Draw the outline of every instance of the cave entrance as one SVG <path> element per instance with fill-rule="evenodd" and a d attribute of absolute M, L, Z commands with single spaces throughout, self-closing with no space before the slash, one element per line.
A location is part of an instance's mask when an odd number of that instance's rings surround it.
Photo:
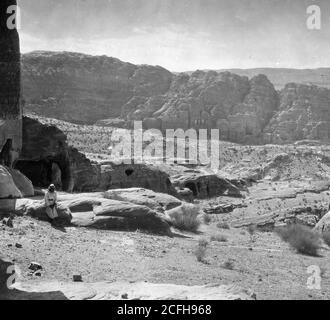
<path fill-rule="evenodd" d="M 69 187 L 70 181 L 70 167 L 66 164 L 56 160 L 52 159 L 43 159 L 41 160 L 18 160 L 15 164 L 15 168 L 24 174 L 28 178 L 29 178 L 35 187 L 45 188 L 49 186 L 50 184 L 54 184 L 58 190 L 62 190 L 67 191 Z"/>
<path fill-rule="evenodd" d="M 194 196 L 197 197 L 198 195 L 197 189 L 195 183 L 191 182 L 189 182 L 185 184 L 186 185 L 184 186 L 192 191 Z"/>
<path fill-rule="evenodd" d="M 7 139 L 6 142 L 2 148 L 0 152 L 0 164 L 1 164 L 8 167 L 12 167 L 13 159 L 12 155 L 13 149 L 13 143 L 12 139 Z"/>

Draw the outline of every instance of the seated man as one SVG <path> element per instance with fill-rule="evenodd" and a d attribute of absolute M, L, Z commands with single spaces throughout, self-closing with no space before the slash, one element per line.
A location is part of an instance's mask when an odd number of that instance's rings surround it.
<path fill-rule="evenodd" d="M 52 184 L 51 184 L 48 189 L 48 190 L 45 195 L 45 198 L 46 212 L 48 216 L 52 221 L 52 222 L 58 217 L 57 210 L 57 193 L 54 185 Z"/>

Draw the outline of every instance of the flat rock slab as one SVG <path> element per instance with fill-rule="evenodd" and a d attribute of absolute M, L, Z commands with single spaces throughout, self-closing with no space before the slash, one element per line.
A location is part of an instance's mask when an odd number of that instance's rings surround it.
<path fill-rule="evenodd" d="M 126 282 L 120 282 L 112 283 L 108 282 L 92 283 L 88 284 L 80 283 L 63 284 L 58 282 L 45 283 L 41 283 L 21 284 L 19 283 L 14 286 L 16 290 L 11 294 L 10 299 L 27 299 L 31 298 L 40 299 L 53 299 L 57 297 L 58 299 L 79 300 L 171 300 L 175 299 L 180 300 L 257 300 L 254 293 L 244 290 L 236 286 L 217 285 L 195 286 L 184 286 L 172 284 L 155 284 L 143 282 L 130 283 Z"/>

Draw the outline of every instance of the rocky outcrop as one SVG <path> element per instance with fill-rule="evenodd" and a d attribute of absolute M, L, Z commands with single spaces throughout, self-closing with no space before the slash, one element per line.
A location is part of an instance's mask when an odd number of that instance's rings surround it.
<path fill-rule="evenodd" d="M 316 231 L 322 234 L 330 234 L 330 212 L 329 212 L 323 216 L 321 220 L 317 223 L 314 229 Z"/>
<path fill-rule="evenodd" d="M 73 148 L 69 147 L 66 140 L 66 135 L 56 127 L 40 120 L 24 117 L 23 122 L 23 148 L 20 157 L 15 166 L 19 170 L 27 176 L 33 183 L 34 187 L 45 187 L 54 182 L 58 188 L 66 191 L 81 190 L 91 190 L 97 187 L 98 183 L 97 179 L 98 177 L 97 171 L 86 157 Z"/>
<path fill-rule="evenodd" d="M 0 199 L 7 199 L 12 198 L 10 199 L 17 198 L 21 198 L 22 194 L 17 185 L 16 185 L 12 176 L 6 167 L 0 166 Z"/>
<path fill-rule="evenodd" d="M 170 195 L 162 193 L 157 193 L 153 191 L 147 189 L 137 188 L 131 188 L 129 189 L 122 189 L 110 190 L 105 193 L 105 198 L 122 201 L 127 201 L 136 204 L 140 205 L 144 205 L 152 209 L 159 211 L 163 211 L 172 209 L 181 205 L 182 203 L 180 200 Z"/>
<path fill-rule="evenodd" d="M 120 117 L 122 106 L 134 96 L 148 97 L 166 93 L 171 83 L 172 74 L 163 68 L 143 65 L 139 66 L 123 62 L 117 59 L 104 56 L 95 57 L 77 53 L 63 52 L 56 53 L 52 52 L 34 52 L 29 54 L 25 54 L 22 59 L 22 81 L 25 103 L 25 109 L 47 117 L 51 117 L 74 122 L 93 123 L 101 119 Z"/>
<path fill-rule="evenodd" d="M 107 230 L 118 230 L 131 231 L 142 230 L 163 235 L 171 235 L 170 226 L 170 221 L 159 206 L 151 209 L 147 200 L 145 205 L 127 201 L 121 201 L 107 198 L 101 193 L 88 193 L 86 194 L 58 195 L 58 212 L 60 220 L 66 225 L 71 225 L 80 227 L 84 227 Z M 37 200 L 21 199 L 16 202 L 15 214 L 20 215 L 28 215 L 34 218 L 47 221 L 48 218 L 45 212 L 45 205 L 43 200 Z M 161 196 L 156 194 L 155 197 L 160 200 Z"/>
<path fill-rule="evenodd" d="M 144 128 L 170 129 L 187 128 L 204 129 L 220 129 L 221 139 L 239 142 L 261 141 L 263 130 L 276 110 L 278 104 L 276 91 L 268 79 L 262 75 L 256 76 L 249 81 L 247 77 L 242 77 L 226 72 L 222 73 L 197 71 L 190 75 L 186 74 L 181 74 L 173 78 L 171 88 L 165 95 L 148 98 L 144 97 L 133 97 L 123 108 L 122 117 L 128 121 L 143 120 Z"/>
<path fill-rule="evenodd" d="M 223 195 L 233 197 L 241 197 L 241 193 L 239 188 L 228 180 L 217 175 L 213 174 L 208 174 L 197 171 L 191 170 L 182 174 L 176 175 L 171 177 L 173 185 L 179 189 L 184 189 L 186 188 L 191 190 L 194 197 L 203 199 L 204 198 L 210 198 Z"/>
<path fill-rule="evenodd" d="M 171 182 L 168 174 L 160 169 L 156 166 L 144 164 L 126 164 L 119 162 L 104 162 L 100 164 L 101 173 L 100 171 L 100 187 L 102 190 L 115 189 L 138 188 L 142 188 L 149 189 L 155 192 L 165 193 L 169 194 L 176 195 L 176 191 Z"/>
<path fill-rule="evenodd" d="M 280 105 L 278 111 L 266 127 L 264 132 L 265 142 L 270 143 L 291 143 L 300 140 L 319 140 L 328 143 L 330 140 L 330 112 L 329 108 L 330 102 L 330 90 L 325 88 L 291 83 L 286 85 L 284 89 L 280 93 Z"/>

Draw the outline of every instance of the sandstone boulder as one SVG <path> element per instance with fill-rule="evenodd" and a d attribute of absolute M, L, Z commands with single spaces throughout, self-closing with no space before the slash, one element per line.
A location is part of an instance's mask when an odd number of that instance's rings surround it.
<path fill-rule="evenodd" d="M 316 231 L 320 233 L 330 233 L 330 212 L 326 213 L 316 225 L 314 229 Z"/>
<path fill-rule="evenodd" d="M 191 171 L 171 177 L 174 186 L 180 189 L 184 189 L 187 188 L 191 190 L 195 198 L 209 198 L 223 195 L 235 197 L 241 197 L 240 189 L 229 181 L 229 180 L 214 174 L 209 174 L 198 171 L 190 170 Z"/>
<path fill-rule="evenodd" d="M 109 199 L 117 200 L 122 201 L 127 201 L 135 204 L 142 205 L 146 206 L 157 211 L 169 210 L 181 205 L 181 201 L 174 197 L 170 195 L 162 193 L 157 193 L 153 191 L 147 189 L 137 188 L 131 188 L 129 189 L 120 189 L 110 190 L 105 193 L 105 197 Z"/>
<path fill-rule="evenodd" d="M 20 190 L 23 197 L 30 197 L 34 196 L 34 188 L 31 181 L 25 176 L 20 172 L 17 170 L 12 169 L 8 169 L 12 177 L 15 184 L 19 190 Z"/>
<path fill-rule="evenodd" d="M 12 175 L 9 170 L 5 167 L 4 166 L 0 166 L 0 199 L 16 198 L 20 198 L 22 197 L 22 193 L 19 189 L 17 185 L 15 183 Z"/>
<path fill-rule="evenodd" d="M 115 189 L 138 188 L 143 188 L 151 190 L 155 192 L 164 193 L 175 195 L 176 193 L 175 188 L 173 187 L 168 174 L 157 167 L 152 165 L 143 164 L 126 164 L 119 162 L 118 163 L 112 162 L 101 163 L 100 185 L 100 189 L 104 190 Z"/>

